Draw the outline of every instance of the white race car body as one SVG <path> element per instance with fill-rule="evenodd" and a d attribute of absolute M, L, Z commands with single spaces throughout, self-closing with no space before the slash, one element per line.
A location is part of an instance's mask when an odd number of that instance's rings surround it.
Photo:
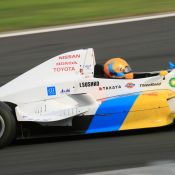
<path fill-rule="evenodd" d="M 137 75 L 144 75 L 145 77 L 130 79 L 111 79 L 103 77 L 96 78 L 94 71 L 96 63 L 93 49 L 89 48 L 70 52 L 57 56 L 47 61 L 18 77 L 0 88 L 0 101 L 15 104 L 16 108 L 15 109 L 17 121 L 24 122 L 28 122 L 29 121 L 41 123 L 57 122 L 58 125 L 63 126 L 72 126 L 72 121 L 75 116 L 79 116 L 79 118 L 86 118 L 86 116 L 96 116 L 96 119 L 93 118 L 85 130 L 86 133 L 90 133 L 121 130 L 124 129 L 131 129 L 149 127 L 150 122 L 150 127 L 166 125 L 172 123 L 173 117 L 169 118 L 169 114 L 173 114 L 175 111 L 174 103 L 175 89 L 174 84 L 175 70 L 172 70 L 167 74 L 163 76 L 158 73 L 160 72 L 150 72 L 148 77 L 145 72 Z M 145 121 L 145 119 L 139 111 L 144 111 L 146 116 L 144 117 L 150 116 L 151 110 L 154 116 L 158 115 L 162 118 L 157 118 L 152 122 L 155 124 L 151 124 L 152 119 L 148 117 L 150 121 Z M 134 122 L 141 126 L 135 126 L 133 120 L 137 121 L 139 117 L 143 120 L 140 123 Z M 159 111 L 153 111 L 158 109 L 163 107 L 162 115 L 159 115 Z M 132 121 L 131 116 L 130 116 L 126 124 L 127 116 L 133 114 L 133 111 L 135 114 Z M 116 120 L 115 118 L 116 114 L 120 117 Z M 143 100 L 138 101 L 138 98 L 142 98 Z M 153 105 L 153 101 L 158 104 Z M 108 118 L 103 118 L 103 116 L 108 116 Z M 137 114 L 138 118 L 134 119 Z M 127 127 L 122 126 L 127 125 Z"/>

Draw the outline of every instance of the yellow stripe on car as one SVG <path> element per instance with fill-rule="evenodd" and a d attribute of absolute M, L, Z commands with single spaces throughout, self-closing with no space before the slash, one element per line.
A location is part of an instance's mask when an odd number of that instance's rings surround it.
<path fill-rule="evenodd" d="M 175 93 L 169 90 L 157 90 L 155 91 L 150 91 L 141 93 L 133 105 L 131 109 L 121 127 L 120 130 L 127 130 L 131 129 L 142 128 L 157 127 L 167 125 L 172 123 L 174 119 L 173 114 L 171 114 L 171 111 L 168 104 L 167 99 L 174 97 L 175 97 Z"/>

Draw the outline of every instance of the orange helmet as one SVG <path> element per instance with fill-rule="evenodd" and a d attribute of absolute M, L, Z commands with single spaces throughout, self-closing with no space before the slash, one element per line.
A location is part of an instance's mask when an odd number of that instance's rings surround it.
<path fill-rule="evenodd" d="M 133 74 L 131 69 L 127 62 L 124 59 L 120 58 L 115 58 L 111 59 L 104 64 L 104 70 L 105 74 L 109 77 L 120 78 L 132 79 L 133 78 Z"/>

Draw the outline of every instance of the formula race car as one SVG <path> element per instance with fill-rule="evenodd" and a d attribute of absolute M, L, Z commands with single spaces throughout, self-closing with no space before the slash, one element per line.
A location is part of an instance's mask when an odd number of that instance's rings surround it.
<path fill-rule="evenodd" d="M 112 79 L 105 77 L 103 70 L 103 66 L 96 64 L 93 48 L 89 48 L 68 52 L 55 57 L 41 64 L 6 84 L 0 88 L 0 147 L 8 145 L 17 137 L 24 136 L 25 131 L 24 127 L 26 123 L 30 124 L 34 123 L 38 125 L 46 127 L 51 126 L 57 126 L 60 130 L 60 134 L 65 135 L 73 133 L 80 134 L 87 134 L 144 128 L 157 127 L 168 125 L 173 123 L 175 110 L 175 72 L 174 65 L 170 64 L 170 69 L 163 71 L 134 73 L 134 79 Z"/>

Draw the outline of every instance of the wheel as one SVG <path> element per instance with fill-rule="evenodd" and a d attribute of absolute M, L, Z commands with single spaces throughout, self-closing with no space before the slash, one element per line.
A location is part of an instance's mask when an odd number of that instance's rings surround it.
<path fill-rule="evenodd" d="M 13 142 L 16 137 L 16 120 L 12 112 L 12 111 L 9 106 L 2 102 L 0 102 L 0 148 L 2 148 L 8 145 Z"/>

